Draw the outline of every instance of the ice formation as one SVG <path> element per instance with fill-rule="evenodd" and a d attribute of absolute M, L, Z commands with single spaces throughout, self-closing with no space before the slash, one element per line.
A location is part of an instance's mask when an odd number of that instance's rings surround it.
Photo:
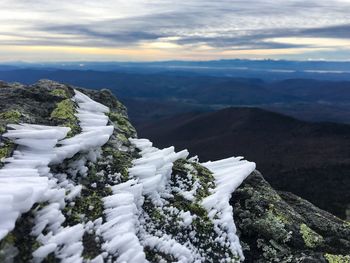
<path fill-rule="evenodd" d="M 134 166 L 128 169 L 130 176 L 138 179 L 138 181 L 142 186 L 142 190 L 143 194 L 149 197 L 155 205 L 162 207 L 165 201 L 162 197 L 162 195 L 167 195 L 169 188 L 169 182 L 172 172 L 173 163 L 177 160 L 182 159 L 186 159 L 189 153 L 185 150 L 176 153 L 174 147 L 165 148 L 161 150 L 152 146 L 152 142 L 146 139 L 129 139 L 140 151 L 141 158 L 137 159 L 133 161 Z M 162 233 L 161 237 L 153 235 L 147 232 L 144 227 L 140 225 L 139 233 L 141 245 L 146 246 L 166 254 L 172 255 L 180 263 L 194 262 L 194 259 L 199 259 L 199 257 L 195 251 L 178 242 L 169 235 Z M 184 218 L 186 223 L 188 223 L 189 215 L 185 213 Z"/>
<path fill-rule="evenodd" d="M 60 146 L 55 148 L 55 154 L 56 156 L 53 161 L 55 163 L 61 163 L 65 159 L 72 157 L 79 152 L 86 152 L 104 145 L 108 140 L 113 132 L 114 128 L 112 125 L 106 126 L 108 122 L 108 117 L 104 114 L 110 111 L 107 107 L 94 101 L 84 94 L 76 90 L 74 99 L 78 104 L 77 115 L 82 132 L 74 137 L 65 139 L 59 142 Z"/>
<path fill-rule="evenodd" d="M 217 235 L 216 241 L 223 246 L 229 240 L 229 247 L 232 253 L 242 260 L 244 259 L 241 246 L 236 231 L 235 225 L 233 219 L 233 210 L 229 203 L 232 193 L 255 168 L 255 164 L 244 160 L 240 157 L 233 157 L 224 160 L 213 162 L 208 162 L 201 165 L 207 168 L 213 173 L 215 180 L 215 186 L 210 195 L 202 200 L 202 204 L 207 210 L 209 216 L 214 224 Z M 152 147 L 152 143 L 146 139 L 131 139 L 130 141 L 140 150 L 141 158 L 137 159 L 133 161 L 134 167 L 130 168 L 129 172 L 131 176 L 138 178 L 140 183 L 144 185 L 143 193 L 151 197 L 153 202 L 161 208 L 165 202 L 162 198 L 162 193 L 166 195 L 168 192 L 167 185 L 171 175 L 171 170 L 174 162 L 179 159 L 186 159 L 188 155 L 187 149 L 176 154 L 174 148 L 170 147 L 162 150 Z M 180 262 L 199 262 L 203 260 L 194 247 L 183 245 L 179 243 L 170 236 L 163 233 L 161 237 L 152 235 L 141 231 L 142 244 L 153 248 L 164 253 L 173 255 Z M 192 191 L 183 191 L 180 186 L 177 191 L 188 200 L 194 201 L 194 193 L 197 189 L 199 183 L 195 180 Z M 193 216 L 188 212 L 175 211 L 183 221 L 182 224 L 186 226 L 191 225 Z M 225 262 L 225 257 L 221 260 Z M 173 207 L 172 210 L 178 210 Z"/>
<path fill-rule="evenodd" d="M 64 262 L 82 262 L 81 254 L 83 250 L 82 239 L 84 228 L 84 224 L 78 224 L 71 227 L 65 227 L 61 225 L 65 220 L 61 210 L 65 205 L 65 201 L 73 200 L 80 192 L 81 186 L 70 183 L 64 174 L 52 175 L 49 165 L 60 163 L 64 160 L 72 157 L 78 153 L 91 154 L 91 151 L 96 151 L 108 141 L 114 130 L 114 126 L 106 126 L 109 118 L 105 115 L 109 110 L 106 106 L 94 101 L 76 89 L 74 99 L 78 103 L 77 115 L 82 132 L 74 137 L 65 139 L 71 128 L 61 127 L 54 127 L 28 124 L 12 125 L 7 126 L 12 129 L 2 136 L 12 139 L 18 146 L 12 157 L 5 159 L 5 165 L 0 171 L 0 201 L 2 205 L 0 209 L 1 214 L 0 221 L 0 240 L 6 236 L 15 226 L 17 218 L 22 214 L 30 210 L 35 203 L 49 202 L 49 204 L 35 213 L 35 226 L 32 231 L 32 235 L 37 236 L 37 240 L 43 245 L 33 252 L 34 261 L 40 261 L 50 253 L 55 252 L 56 256 Z M 41 233 L 45 229 L 49 230 L 47 234 Z"/>
<path fill-rule="evenodd" d="M 101 147 L 110 140 L 115 128 L 109 124 L 108 107 L 96 102 L 76 89 L 73 99 L 77 103 L 76 114 L 82 132 L 70 138 L 66 138 L 70 128 L 26 124 L 8 125 L 9 129 L 3 136 L 9 138 L 18 146 L 12 157 L 5 159 L 5 165 L 0 171 L 0 240 L 13 230 L 20 215 L 27 212 L 36 204 L 42 204 L 40 208 L 34 210 L 35 221 L 31 233 L 41 245 L 32 253 L 34 262 L 40 262 L 52 253 L 64 263 L 86 262 L 82 257 L 84 233 L 93 231 L 101 242 L 101 254 L 87 262 L 94 263 L 112 262 L 130 262 L 134 263 L 148 262 L 146 258 L 145 247 L 169 255 L 178 262 L 202 262 L 206 260 L 204 252 L 193 244 L 201 240 L 196 234 L 192 225 L 197 216 L 174 206 L 169 205 L 168 198 L 173 198 L 176 193 L 188 202 L 198 202 L 197 191 L 203 188 L 198 178 L 193 179 L 191 174 L 195 169 L 191 163 L 199 163 L 194 159 L 187 163 L 189 171 L 186 177 L 176 181 L 177 177 L 172 177 L 174 163 L 179 160 L 186 160 L 189 154 L 187 149 L 176 153 L 174 147 L 162 149 L 155 148 L 148 139 L 129 139 L 132 145 L 138 149 L 140 157 L 132 161 L 132 166 L 128 170 L 129 178 L 124 182 L 104 186 L 112 190 L 112 194 L 103 198 L 104 216 L 92 221 L 87 221 L 73 225 L 64 225 L 66 218 L 62 211 L 68 205 L 74 205 L 74 200 L 80 196 L 83 186 L 68 177 L 83 175 L 88 172 L 87 161 L 96 162 L 101 152 Z M 215 242 L 227 248 L 227 241 L 232 255 L 244 259 L 233 220 L 233 212 L 229 202 L 232 193 L 255 168 L 255 164 L 236 158 L 201 164 L 213 173 L 216 182 L 209 195 L 199 202 L 205 208 L 216 232 Z M 181 242 L 173 236 L 157 228 L 152 222 L 148 213 L 143 206 L 146 199 L 168 219 L 178 218 L 177 224 L 188 231 L 193 240 Z M 58 165 L 75 156 L 67 165 L 64 172 L 58 173 L 51 171 L 51 167 Z M 233 259 L 226 255 L 219 262 L 226 262 Z M 171 185 L 175 178 L 176 185 Z M 185 184 L 191 184 L 190 189 Z"/>
<path fill-rule="evenodd" d="M 145 139 L 129 139 L 135 146 L 141 150 L 140 155 L 141 153 L 142 157 L 133 161 L 134 167 L 129 169 L 129 174 L 133 177 L 139 178 L 140 182 L 143 186 L 143 193 L 147 195 L 154 195 L 164 190 L 166 185 L 170 178 L 172 170 L 173 162 L 179 159 L 186 159 L 189 154 L 187 150 L 176 153 L 173 146 L 171 147 L 160 150 L 152 146 L 152 144 L 149 140 Z"/>
<path fill-rule="evenodd" d="M 126 182 L 116 185 L 112 187 L 113 195 L 104 198 L 105 213 L 107 222 L 102 225 L 99 229 L 105 242 L 102 247 L 104 250 L 113 255 L 118 255 L 117 262 L 130 262 L 139 263 L 146 262 L 145 254 L 137 236 L 137 232 L 139 227 L 139 210 L 142 204 L 142 193 L 143 185 L 137 183 L 137 180 L 130 180 Z"/>
<path fill-rule="evenodd" d="M 18 146 L 12 157 L 5 159 L 6 164 L 0 171 L 0 196 L 1 204 L 0 211 L 1 215 L 0 220 L 0 239 L 6 236 L 15 226 L 15 222 L 20 215 L 30 210 L 34 203 L 44 202 L 50 199 L 56 199 L 60 193 L 51 189 L 54 183 L 50 178 L 52 177 L 48 166 L 55 156 L 54 152 L 54 148 L 59 140 L 64 138 L 70 129 L 61 127 L 52 127 L 36 125 L 22 124 L 20 125 L 8 125 L 15 130 L 10 130 L 2 136 L 12 139 Z"/>
<path fill-rule="evenodd" d="M 173 147 L 161 150 L 153 147 L 151 142 L 145 139 L 129 139 L 135 146 L 140 149 L 142 157 L 133 161 L 134 166 L 129 169 L 129 175 L 134 178 L 124 183 L 119 184 L 112 187 L 113 195 L 104 198 L 105 211 L 107 222 L 102 225 L 99 229 L 105 242 L 102 248 L 111 254 L 115 254 L 119 255 L 116 262 L 147 262 L 143 249 L 145 244 L 151 247 L 156 247 L 166 252 L 178 254 L 180 248 L 180 251 L 187 251 L 187 254 L 180 253 L 180 259 L 191 255 L 189 250 L 166 236 L 162 239 L 149 235 L 140 238 L 136 234 L 140 232 L 140 224 L 139 219 L 141 215 L 141 209 L 144 199 L 143 195 L 151 196 L 155 202 L 159 202 L 160 198 L 159 193 L 165 190 L 165 188 L 171 175 L 173 162 L 178 159 L 188 157 L 187 150 L 176 153 Z M 180 262 L 185 262 L 181 259 Z"/>
<path fill-rule="evenodd" d="M 236 234 L 236 229 L 233 218 L 233 210 L 229 203 L 231 195 L 242 182 L 249 175 L 254 171 L 256 166 L 255 163 L 242 160 L 242 157 L 234 157 L 212 162 L 202 163 L 202 165 L 210 170 L 214 174 L 216 186 L 212 192 L 212 194 L 203 200 L 202 205 L 207 209 L 209 214 L 217 228 L 219 236 L 222 236 L 223 232 L 227 233 L 228 238 L 230 242 L 230 247 L 233 253 L 238 253 L 241 258 L 244 258 L 238 236 Z"/>

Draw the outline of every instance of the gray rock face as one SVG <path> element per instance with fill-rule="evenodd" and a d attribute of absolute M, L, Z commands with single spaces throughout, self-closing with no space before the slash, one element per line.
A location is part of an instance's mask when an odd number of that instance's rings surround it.
<path fill-rule="evenodd" d="M 230 202 L 233 208 L 234 218 L 245 256 L 247 262 L 350 262 L 350 223 L 339 219 L 291 193 L 277 192 L 267 183 L 259 172 L 255 170 L 234 193 Z M 136 158 L 140 157 L 139 153 L 130 143 L 127 138 L 136 136 L 136 132 L 128 119 L 125 107 L 107 90 L 100 91 L 80 89 L 91 98 L 109 107 L 111 111 L 108 115 L 110 121 L 114 123 L 116 128 L 109 141 L 102 149 L 102 158 L 100 162 L 87 164 L 88 170 L 86 177 L 79 179 L 71 177 L 72 181 L 83 185 L 81 195 L 72 205 L 67 207 L 63 212 L 66 217 L 65 227 L 81 222 L 100 218 L 104 220 L 102 199 L 112 193 L 108 186 L 116 182 L 125 182 L 128 178 L 128 169 Z M 55 126 L 68 126 L 72 129 L 70 137 L 80 132 L 79 122 L 74 115 L 75 104 L 69 99 L 74 95 L 73 87 L 48 80 L 44 80 L 30 86 L 0 82 L 0 135 L 6 131 L 6 124 L 22 122 Z M 185 177 L 190 171 L 199 184 L 197 202 L 190 202 L 174 192 L 172 198 L 167 199 L 167 206 L 183 211 L 187 211 L 196 216 L 190 228 L 196 232 L 196 241 L 191 243 L 199 250 L 205 251 L 205 262 L 217 262 L 227 254 L 224 246 L 220 247 L 210 238 L 215 234 L 207 213 L 200 205 L 200 200 L 210 194 L 210 185 L 214 185 L 212 174 L 200 164 L 183 160 L 174 162 L 170 186 L 176 188 L 184 184 L 189 190 L 193 187 Z M 46 204 L 37 204 L 32 210 L 20 217 L 13 232 L 0 242 L 0 262 L 29 262 L 32 258 L 32 254 L 39 246 L 37 241 L 30 233 L 34 223 L 34 214 Z M 162 231 L 172 236 L 180 242 L 187 242 L 194 234 L 188 231 L 178 224 L 175 217 L 168 216 L 156 207 L 146 198 L 143 208 L 152 224 L 152 232 Z M 82 256 L 87 263 L 103 251 L 94 232 L 83 236 L 84 251 Z M 145 247 L 146 259 L 152 262 L 173 262 L 176 258 L 153 248 Z M 0 137 L 0 159 L 11 156 L 16 146 L 8 140 Z M 61 171 L 69 166 L 69 161 L 78 160 L 78 155 L 62 164 L 50 168 L 54 171 Z M 59 258 L 50 253 L 44 262 L 58 262 Z M 118 178 L 99 177 L 107 171 L 111 174 L 118 174 Z M 109 257 L 112 261 L 117 258 Z M 237 260 L 233 256 L 231 261 Z"/>
<path fill-rule="evenodd" d="M 236 225 L 240 233 L 240 239 L 243 244 L 246 262 L 350 262 L 349 252 L 350 250 L 350 224 L 316 207 L 307 201 L 290 193 L 284 192 L 277 192 L 267 183 L 259 172 L 256 171 L 251 174 L 235 192 L 232 197 L 231 203 L 234 208 L 234 216 Z"/>

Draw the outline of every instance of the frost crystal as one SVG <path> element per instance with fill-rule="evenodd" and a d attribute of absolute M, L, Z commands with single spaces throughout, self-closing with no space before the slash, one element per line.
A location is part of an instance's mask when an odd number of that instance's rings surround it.
<path fill-rule="evenodd" d="M 115 262 L 143 263 L 152 256 L 165 257 L 151 259 L 184 262 L 238 262 L 244 259 L 233 219 L 233 212 L 229 202 L 232 193 L 255 168 L 255 164 L 236 158 L 232 158 L 200 165 L 197 158 L 186 159 L 189 154 L 187 149 L 176 153 L 174 147 L 162 149 L 155 148 L 148 139 L 129 139 L 131 146 L 128 153 L 141 155 L 138 159 L 130 160 L 128 169 L 123 171 L 110 171 L 110 161 L 120 161 L 121 152 L 109 149 L 111 142 L 119 139 L 117 131 L 108 119 L 109 108 L 93 100 L 75 89 L 74 104 L 81 131 L 82 132 L 70 138 L 66 138 L 70 128 L 28 124 L 8 125 L 9 130 L 3 136 L 13 141 L 18 146 L 11 157 L 4 160 L 5 164 L 0 171 L 0 240 L 7 236 L 14 228 L 17 220 L 22 214 L 31 211 L 35 221 L 30 233 L 39 246 L 32 252 L 33 262 L 40 262 L 52 255 L 57 259 L 64 263 L 89 262 L 94 263 Z M 99 246 L 97 255 L 90 259 L 83 258 L 84 247 L 83 242 L 85 237 Z M 84 211 L 80 211 L 70 218 L 72 210 L 83 198 L 91 198 Z M 92 174 L 90 169 L 94 169 L 93 179 L 84 184 L 79 179 L 86 180 Z M 92 219 L 87 214 L 99 210 L 98 216 Z M 97 163 L 107 168 L 96 170 Z M 107 157 L 103 155 L 106 148 L 110 150 Z M 94 195 L 98 191 L 105 191 L 103 195 Z M 86 191 L 88 187 L 91 195 L 87 196 Z M 108 147 L 100 148 L 108 142 Z"/>

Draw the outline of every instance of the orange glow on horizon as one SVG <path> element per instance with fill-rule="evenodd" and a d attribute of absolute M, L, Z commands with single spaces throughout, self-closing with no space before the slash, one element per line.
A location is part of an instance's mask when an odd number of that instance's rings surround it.
<path fill-rule="evenodd" d="M 63 46 L 2 46 L 2 50 L 9 53 L 22 55 L 25 54 L 30 54 L 44 58 L 56 59 L 61 56 L 62 60 L 77 60 L 76 56 L 85 59 L 92 59 L 101 58 L 98 60 L 125 60 L 152 61 L 174 59 L 174 58 L 184 60 L 205 60 L 225 58 L 236 58 L 254 56 L 258 58 L 266 58 L 267 56 L 280 55 L 301 54 L 307 52 L 326 50 L 326 48 L 296 48 L 274 49 L 253 49 L 231 50 L 218 50 L 211 48 L 203 48 L 203 46 L 187 48 L 183 46 L 163 44 L 162 45 L 149 43 L 133 48 L 85 47 Z"/>

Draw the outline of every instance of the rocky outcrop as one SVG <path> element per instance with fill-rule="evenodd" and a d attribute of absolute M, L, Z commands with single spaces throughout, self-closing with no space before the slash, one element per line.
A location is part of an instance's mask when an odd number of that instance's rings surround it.
<path fill-rule="evenodd" d="M 2 135 L 0 143 L 0 200 L 10 200 L 20 212 L 14 226 L 8 225 L 12 221 L 0 219 L 0 229 L 4 234 L 0 242 L 0 262 L 96 262 L 241 262 L 245 258 L 245 262 L 350 262 L 350 224 L 339 219 L 291 193 L 277 192 L 267 183 L 259 172 L 254 171 L 254 164 L 237 158 L 202 164 L 195 158 L 187 158 L 188 151 L 175 152 L 174 148 L 156 149 L 149 140 L 137 139 L 137 133 L 128 119 L 125 107 L 107 90 L 89 90 L 77 88 L 47 80 L 29 86 L 0 82 L 0 131 Z M 51 147 L 44 147 L 46 151 L 32 152 L 26 145 L 29 141 L 18 139 L 23 137 L 39 139 L 37 130 L 46 127 L 67 127 L 64 140 L 59 136 L 51 154 L 42 162 L 26 158 L 25 163 L 38 170 L 40 177 L 47 177 L 47 189 L 28 209 L 18 206 L 16 195 L 1 188 L 8 184 L 5 178 L 19 159 L 23 162 L 23 154 L 40 159 Z M 20 123 L 36 124 L 32 125 L 7 125 Z M 10 205 L 5 208 L 12 212 Z"/>
<path fill-rule="evenodd" d="M 291 193 L 275 191 L 264 179 L 258 171 L 254 171 L 235 192 L 231 199 L 231 203 L 234 208 L 234 218 L 240 234 L 239 234 L 243 249 L 247 262 L 341 262 L 350 262 L 350 223 L 342 220 L 316 207 L 307 201 Z"/>

